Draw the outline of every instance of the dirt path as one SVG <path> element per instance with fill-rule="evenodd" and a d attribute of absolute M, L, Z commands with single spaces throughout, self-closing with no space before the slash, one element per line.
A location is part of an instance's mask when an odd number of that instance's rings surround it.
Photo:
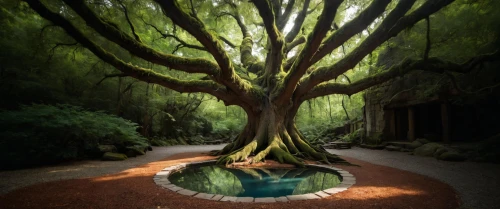
<path fill-rule="evenodd" d="M 224 145 L 210 145 L 194 146 L 178 145 L 180 146 L 160 147 L 154 147 L 153 151 L 147 152 L 146 155 L 128 159 L 124 161 L 83 161 L 67 164 L 52 166 L 48 166 L 28 169 L 9 171 L 0 171 L 0 194 L 4 194 L 13 190 L 38 183 L 61 180 L 94 177 L 116 173 L 145 164 L 163 159 L 169 156 L 180 153 L 189 152 L 206 152 L 217 149 L 222 149 Z"/>

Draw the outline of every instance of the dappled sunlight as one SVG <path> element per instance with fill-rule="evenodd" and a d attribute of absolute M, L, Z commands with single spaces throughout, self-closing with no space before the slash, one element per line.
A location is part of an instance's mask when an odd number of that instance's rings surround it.
<path fill-rule="evenodd" d="M 182 163 L 186 163 L 207 160 L 213 159 L 216 157 L 208 156 L 196 156 L 192 157 L 193 153 L 185 153 L 187 154 L 182 154 L 178 157 L 174 159 L 156 161 L 133 168 L 128 169 L 116 174 L 110 175 L 94 178 L 89 181 L 94 182 L 98 182 L 113 181 L 130 178 L 145 177 L 151 177 L 151 181 L 152 183 L 152 178 L 156 173 L 169 166 Z M 181 157 L 185 155 L 187 157 Z"/>
<path fill-rule="evenodd" d="M 68 172 L 74 172 L 82 170 L 81 168 L 71 168 L 69 169 L 59 169 L 48 171 L 48 173 L 53 173 Z"/>
<path fill-rule="evenodd" d="M 349 194 L 342 197 L 342 199 L 363 200 L 378 199 L 393 198 L 403 196 L 414 196 L 429 195 L 426 191 L 410 188 L 387 187 L 369 186 L 364 186 L 356 187 L 356 186 L 349 189 Z"/>

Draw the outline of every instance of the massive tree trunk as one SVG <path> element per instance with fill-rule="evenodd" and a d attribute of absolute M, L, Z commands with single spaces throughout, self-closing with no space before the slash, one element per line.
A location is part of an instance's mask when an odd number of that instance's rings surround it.
<path fill-rule="evenodd" d="M 247 163 L 259 162 L 263 160 L 267 157 L 271 157 L 282 163 L 288 163 L 303 166 L 303 159 L 318 160 L 324 163 L 333 163 L 348 164 L 346 161 L 328 152 L 322 148 L 311 145 L 296 127 L 294 119 L 300 104 L 296 104 L 288 107 L 280 107 L 268 101 L 266 101 L 261 112 L 256 112 L 247 111 L 248 120 L 246 125 L 243 130 L 232 143 L 228 144 L 220 151 L 215 154 L 222 155 L 218 162 L 228 164 L 243 161 Z"/>
<path fill-rule="evenodd" d="M 494 60 L 500 52 L 476 57 L 462 64 L 458 64 L 427 57 L 421 60 L 407 59 L 377 74 L 346 84 L 333 81 L 354 67 L 379 46 L 391 38 L 453 2 L 455 0 L 427 0 L 410 12 L 417 0 L 399 0 L 394 7 L 388 7 L 392 0 L 374 0 L 356 17 L 339 27 L 333 22 L 342 0 L 328 0 L 321 3 L 322 10 L 315 20 L 315 24 L 311 31 L 303 36 L 297 37 L 300 31 L 304 32 L 303 24 L 308 15 L 319 7 L 310 8 L 310 0 L 305 0 L 301 4 L 293 0 L 285 1 L 268 0 L 238 1 L 227 0 L 217 4 L 223 11 L 216 15 L 215 19 L 225 16 L 235 19 L 235 27 L 240 27 L 242 38 L 239 47 L 226 38 L 207 28 L 198 16 L 195 5 L 182 5 L 177 0 L 157 0 L 146 3 L 143 9 L 162 10 L 151 12 L 165 14 L 175 31 L 177 26 L 192 36 L 198 43 L 193 44 L 163 30 L 153 24 L 142 21 L 145 25 L 152 27 L 164 38 L 173 38 L 180 43 L 175 50 L 180 46 L 209 53 L 213 59 L 185 57 L 165 53 L 143 42 L 129 18 L 125 4 L 121 4 L 120 10 L 124 11 L 133 36 L 95 12 L 85 0 L 63 0 L 65 6 L 54 12 L 38 0 L 23 0 L 41 16 L 64 29 L 67 34 L 102 60 L 121 71 L 121 76 L 129 76 L 145 82 L 157 84 L 182 93 L 196 92 L 209 94 L 223 101 L 225 105 L 236 105 L 242 107 L 247 114 L 248 122 L 236 140 L 217 153 L 221 156 L 218 162 L 226 164 L 243 161 L 249 163 L 261 161 L 270 156 L 281 162 L 303 166 L 302 158 L 331 163 L 348 163 L 342 159 L 310 144 L 296 127 L 294 119 L 300 105 L 305 101 L 319 97 L 334 94 L 351 95 L 414 70 L 425 70 L 440 73 L 456 72 L 467 73 L 483 62 Z M 134 56 L 150 63 L 191 74 L 197 73 L 205 74 L 204 79 L 179 79 L 126 62 L 103 48 L 72 22 L 78 16 L 84 20 L 87 26 L 108 41 L 114 43 Z M 259 13 L 263 23 L 256 23 L 254 27 L 263 27 L 266 33 L 264 43 L 266 50 L 265 60 L 261 61 L 259 56 L 254 56 L 252 33 L 247 27 L 240 13 L 241 6 Z M 361 33 L 371 25 L 378 25 L 363 39 L 358 39 L 360 44 L 331 65 L 319 66 L 322 59 L 356 35 Z M 292 15 L 296 17 L 293 28 L 286 35 L 283 30 Z M 227 48 L 239 49 L 239 61 L 230 57 Z M 294 56 L 287 56 L 293 49 L 297 49 Z M 204 17 L 210 20 L 215 15 L 211 14 Z M 138 4 L 143 1 L 131 1 L 131 4 Z M 254 73 L 254 78 L 248 77 L 249 72 Z M 71 10 L 69 15 L 61 11 Z M 184 8 L 191 8 L 190 12 Z"/>

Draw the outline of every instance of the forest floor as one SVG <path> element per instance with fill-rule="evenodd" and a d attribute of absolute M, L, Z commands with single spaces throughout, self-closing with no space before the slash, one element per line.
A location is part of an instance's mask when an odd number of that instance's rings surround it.
<path fill-rule="evenodd" d="M 339 193 L 324 199 L 284 203 L 265 204 L 218 202 L 183 196 L 157 186 L 152 179 L 155 173 L 166 167 L 177 163 L 202 160 L 212 158 L 199 153 L 216 149 L 220 149 L 223 145 L 191 146 L 157 147 L 146 155 L 120 162 L 87 161 L 74 164 L 10 171 L 0 172 L 1 185 L 0 204 L 3 208 L 156 208 L 232 208 L 374 208 L 457 208 L 460 200 L 454 189 L 441 181 L 445 182 L 453 186 L 461 195 L 465 206 L 472 208 L 487 208 L 485 207 L 471 207 L 479 204 L 469 203 L 460 188 L 442 179 L 440 175 L 436 176 L 414 171 L 401 165 L 402 170 L 391 168 L 400 165 L 425 163 L 419 167 L 423 170 L 435 170 L 428 173 L 436 173 L 440 170 L 448 171 L 447 165 L 437 165 L 425 158 L 403 155 L 386 151 L 375 151 L 356 148 L 348 150 L 333 151 L 345 156 L 351 162 L 362 167 L 346 166 L 338 166 L 356 176 L 358 182 L 347 191 Z M 468 178 L 462 180 L 472 185 L 480 184 L 476 177 L 487 178 L 489 174 L 476 174 L 480 169 L 466 167 L 451 174 L 450 178 L 454 178 L 461 173 L 469 173 Z M 496 175 L 491 181 L 485 191 L 498 187 L 498 178 Z M 493 199 L 495 193 L 493 192 L 476 200 L 488 203 L 487 198 Z M 493 172 L 495 167 L 491 164 L 492 168 L 486 167 Z M 376 159 L 384 162 L 370 162 Z M 426 176 L 431 176 L 440 180 L 436 180 Z M 479 167 L 488 165 L 477 164 Z M 374 164 L 388 164 L 383 166 Z M 476 188 L 476 191 L 485 188 Z"/>

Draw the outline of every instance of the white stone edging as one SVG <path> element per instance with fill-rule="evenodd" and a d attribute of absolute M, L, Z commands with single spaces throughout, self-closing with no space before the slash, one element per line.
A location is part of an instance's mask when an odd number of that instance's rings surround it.
<path fill-rule="evenodd" d="M 351 174 L 349 172 L 342 169 L 327 165 L 322 165 L 308 164 L 305 166 L 327 169 L 337 172 L 342 176 L 342 182 L 335 187 L 316 192 L 317 193 L 310 193 L 298 195 L 290 195 L 278 197 L 262 197 L 258 198 L 250 197 L 242 197 L 226 196 L 218 194 L 210 194 L 188 190 L 177 186 L 171 183 L 168 178 L 171 173 L 184 168 L 190 165 L 195 165 L 213 163 L 217 160 L 209 160 L 207 161 L 201 161 L 189 163 L 183 163 L 167 167 L 163 169 L 154 176 L 153 179 L 156 184 L 179 194 L 190 196 L 203 199 L 219 201 L 238 202 L 250 202 L 263 203 L 284 202 L 300 200 L 304 200 L 325 198 L 337 193 L 345 191 L 356 183 L 356 178 Z"/>

